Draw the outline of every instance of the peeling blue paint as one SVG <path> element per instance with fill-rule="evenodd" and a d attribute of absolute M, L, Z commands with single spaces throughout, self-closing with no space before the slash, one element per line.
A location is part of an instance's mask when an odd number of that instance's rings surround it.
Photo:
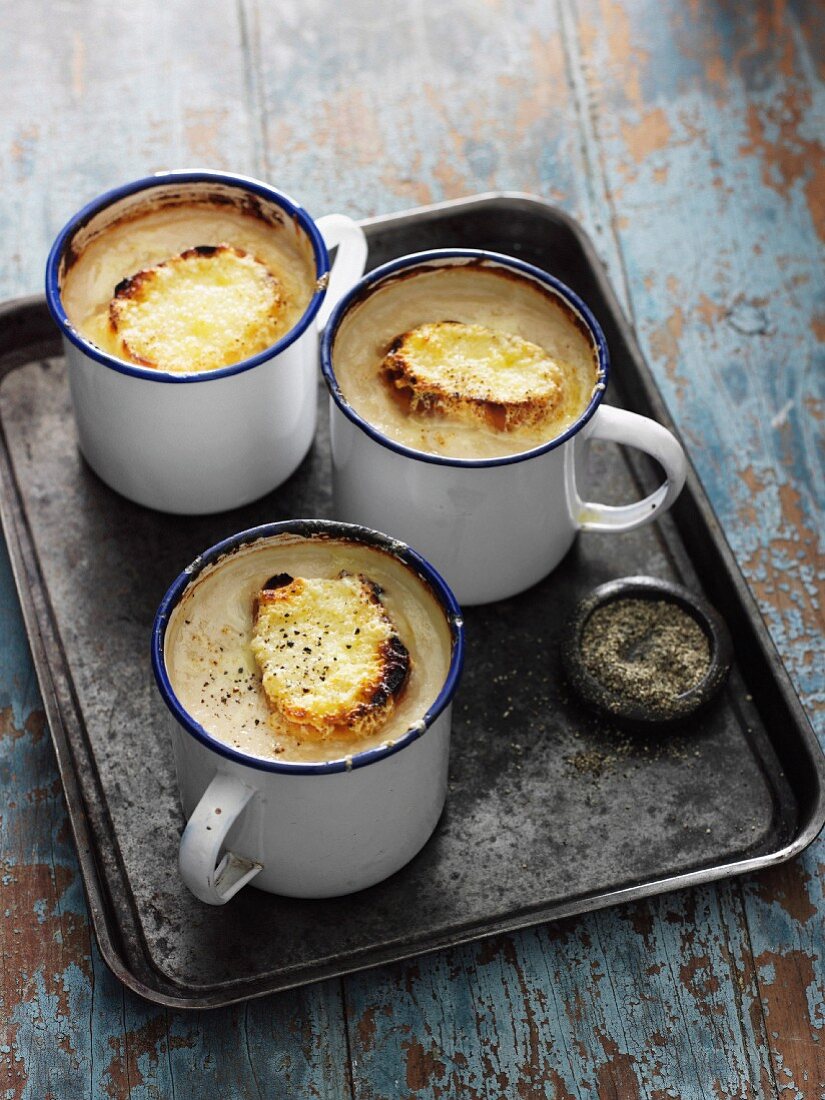
<path fill-rule="evenodd" d="M 523 6 L 458 0 L 440 15 L 421 0 L 370 8 L 314 0 L 275 7 L 242 0 L 236 23 L 220 5 L 146 5 L 138 20 L 126 6 L 51 5 L 48 20 L 0 38 L 7 93 L 0 125 L 3 230 L 0 292 L 6 297 L 39 290 L 44 256 L 52 235 L 80 203 L 107 187 L 152 170 L 197 162 L 263 176 L 298 196 L 316 215 L 334 209 L 365 216 L 490 187 L 533 191 L 562 202 L 588 227 L 636 324 L 664 395 L 692 450 L 699 472 L 821 734 L 825 710 L 824 643 L 810 625 L 821 609 L 814 550 L 821 525 L 825 347 L 813 339 L 810 321 L 825 314 L 819 243 L 804 193 L 812 165 L 783 166 L 776 149 L 793 154 L 825 133 L 825 98 L 800 22 L 814 5 L 779 7 L 581 0 Z M 88 940 L 88 916 L 48 739 L 30 733 L 0 740 L 0 780 L 6 793 L 0 823 L 3 952 L 17 1002 L 0 1010 L 1 1068 L 13 1074 L 7 1100 L 107 1096 L 350 1095 L 364 1097 L 483 1095 L 595 1095 L 601 1075 L 629 1093 L 692 1097 L 711 1082 L 727 1095 L 760 1094 L 775 1071 L 783 1097 L 811 1092 L 787 1052 L 819 1041 L 824 1025 L 822 840 L 798 861 L 795 891 L 768 876 L 544 928 L 354 977 L 345 983 L 346 1019 L 339 982 L 208 1014 L 165 1013 L 122 990 Z M 0 554 L 0 704 L 18 733 L 41 707 L 4 550 Z M 796 982 L 798 1036 L 777 1025 L 784 966 L 810 967 Z M 142 77 L 138 98 L 112 41 L 128 41 Z M 42 867 L 42 896 L 28 897 L 25 875 Z M 794 72 L 783 71 L 783 50 L 791 42 Z"/>

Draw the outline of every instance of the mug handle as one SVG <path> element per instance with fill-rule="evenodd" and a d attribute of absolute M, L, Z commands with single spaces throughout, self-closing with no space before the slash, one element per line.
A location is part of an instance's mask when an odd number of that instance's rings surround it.
<path fill-rule="evenodd" d="M 228 850 L 218 864 L 218 858 L 228 832 L 256 792 L 237 778 L 219 773 L 214 777 L 191 815 L 181 838 L 179 854 L 179 867 L 184 883 L 197 898 L 212 905 L 223 905 L 263 869 L 261 864 Z"/>
<path fill-rule="evenodd" d="M 366 237 L 360 225 L 348 216 L 341 214 L 329 214 L 316 219 L 316 224 L 329 250 L 337 246 L 338 251 L 330 272 L 326 295 L 319 310 L 317 323 L 319 330 L 324 328 L 332 311 L 343 296 L 362 276 L 366 263 L 368 247 Z"/>
<path fill-rule="evenodd" d="M 679 495 L 686 479 L 687 463 L 682 446 L 670 431 L 655 421 L 627 410 L 601 404 L 593 419 L 589 440 L 598 439 L 629 445 L 645 452 L 658 461 L 665 471 L 666 479 L 659 488 L 642 500 L 628 505 L 614 506 L 578 500 L 577 521 L 580 529 L 603 532 L 629 531 L 644 525 L 669 508 Z"/>

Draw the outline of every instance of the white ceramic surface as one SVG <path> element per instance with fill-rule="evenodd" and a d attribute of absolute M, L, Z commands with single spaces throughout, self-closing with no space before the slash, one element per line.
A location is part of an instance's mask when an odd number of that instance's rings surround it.
<path fill-rule="evenodd" d="M 169 716 L 182 804 L 188 823 L 181 839 L 179 867 L 183 880 L 194 895 L 211 904 L 224 904 L 248 882 L 265 891 L 304 899 L 346 895 L 379 882 L 405 865 L 428 841 L 443 810 L 447 789 L 451 710 L 448 705 L 425 733 L 402 751 L 362 768 L 307 775 L 265 771 L 221 758 L 191 735 Z"/>
<path fill-rule="evenodd" d="M 94 470 L 109 486 L 137 503 L 166 512 L 194 515 L 220 511 L 246 504 L 280 485 L 296 469 L 310 447 L 315 433 L 318 332 L 338 298 L 362 273 L 367 256 L 364 232 L 345 215 L 329 215 L 315 222 L 288 197 L 258 181 L 212 172 L 171 172 L 141 180 L 101 197 L 71 220 L 56 240 L 47 266 L 46 293 L 52 314 L 62 330 L 71 393 L 81 452 Z M 217 192 L 226 196 L 253 195 L 257 201 L 287 214 L 308 238 L 315 258 L 317 290 L 299 322 L 273 347 L 241 363 L 212 372 L 178 375 L 127 364 L 98 350 L 72 327 L 59 300 L 61 261 L 75 237 L 135 206 L 143 197 L 184 194 L 192 199 Z M 339 247 L 331 272 L 327 248 Z"/>
<path fill-rule="evenodd" d="M 294 521 L 272 524 L 239 534 L 206 552 L 173 583 L 160 606 L 153 631 L 152 662 L 159 690 L 170 712 L 168 722 L 174 747 L 181 800 L 187 823 L 180 844 L 179 870 L 186 885 L 202 902 L 224 904 L 248 882 L 268 892 L 306 898 L 337 896 L 372 886 L 402 867 L 421 849 L 435 828 L 446 798 L 452 702 L 463 660 L 463 630 L 458 604 L 439 576 L 415 552 L 375 532 L 329 521 Z M 355 539 L 389 550 L 426 581 L 444 611 L 452 636 L 451 664 L 445 683 L 427 714 L 391 746 L 380 746 L 341 760 L 318 763 L 294 763 L 253 758 L 216 740 L 184 711 L 171 686 L 162 654 L 168 619 L 189 584 L 204 567 L 237 546 L 289 531 Z"/>
<path fill-rule="evenodd" d="M 562 560 L 580 530 L 623 532 L 649 523 L 670 506 L 681 491 L 686 475 L 686 460 L 680 444 L 669 431 L 651 419 L 601 404 L 610 369 L 604 336 L 587 308 L 571 291 L 545 273 L 518 260 L 476 250 L 441 250 L 400 258 L 366 275 L 334 310 L 322 342 L 322 366 L 330 393 L 334 507 L 339 519 L 386 531 L 412 545 L 444 576 L 463 605 L 481 604 L 510 597 L 540 581 Z M 425 454 L 391 440 L 362 419 L 342 395 L 335 376 L 334 335 L 349 307 L 366 292 L 402 269 L 480 262 L 538 281 L 574 309 L 591 334 L 599 357 L 601 381 L 583 415 L 557 439 L 525 453 L 474 462 Z M 577 486 L 587 440 L 605 439 L 639 448 L 657 459 L 665 471 L 665 482 L 644 500 L 617 507 L 581 500 Z"/>

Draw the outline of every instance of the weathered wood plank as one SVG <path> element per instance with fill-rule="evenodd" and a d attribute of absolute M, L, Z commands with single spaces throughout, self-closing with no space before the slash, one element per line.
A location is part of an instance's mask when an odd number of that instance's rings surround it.
<path fill-rule="evenodd" d="M 741 909 L 730 896 L 733 886 L 676 894 L 651 903 L 609 911 L 457 949 L 348 981 L 347 1004 L 356 1098 L 378 1100 L 394 1097 L 552 1097 L 560 1099 L 592 1097 L 764 1097 L 774 1094 L 771 1070 L 762 1032 L 758 994 Z"/>
<path fill-rule="evenodd" d="M 360 217 L 492 189 L 529 190 L 560 201 L 576 200 L 583 169 L 580 143 L 567 86 L 567 63 L 553 5 L 459 1 L 438 8 L 419 0 L 401 5 L 335 4 L 330 0 L 287 1 L 279 6 L 276 19 L 267 3 L 244 0 L 247 22 L 256 37 L 256 89 L 264 110 L 267 176 L 272 182 L 302 197 L 313 214 L 335 208 Z"/>
<path fill-rule="evenodd" d="M 307 1096 L 340 1097 L 348 1088 L 340 986 L 338 982 L 212 1014 L 168 1013 L 128 993 L 107 969 L 94 945 L 58 779 L 4 548 L 0 563 L 0 594 L 3 628 L 0 649 L 0 780 L 4 796 L 0 813 L 0 944 L 0 1092 L 8 1097 L 78 1097 Z M 106 188 L 161 168 L 200 165 L 259 175 L 258 119 L 247 103 L 247 58 L 240 19 L 230 7 L 152 3 L 129 7 L 73 2 L 56 5 L 43 2 L 0 12 L 0 51 L 6 96 L 0 118 L 0 219 L 5 243 L 0 265 L 0 295 L 12 296 L 40 289 L 46 251 L 59 226 L 78 206 Z"/>
<path fill-rule="evenodd" d="M 633 314 L 674 414 L 693 447 L 702 475 L 808 704 L 822 691 L 816 534 L 821 487 L 814 429 L 823 409 L 811 332 L 823 336 L 816 280 L 822 185 L 811 173 L 821 126 L 822 28 L 812 4 L 740 7 L 563 0 L 557 6 L 509 2 L 338 6 L 329 0 L 241 7 L 145 4 L 139 8 L 41 1 L 27 8 L 25 29 L 4 9 L 0 51 L 7 93 L 0 121 L 1 294 L 38 290 L 46 247 L 65 216 L 102 188 L 156 168 L 196 163 L 258 173 L 297 195 L 315 214 L 334 208 L 366 214 L 493 187 L 533 190 L 564 203 L 592 231 Z M 91 943 L 74 857 L 7 568 L 0 560 L 0 605 L 11 632 L 0 648 L 0 780 L 7 795 L 0 823 L 2 945 L 0 1063 L 11 1096 L 348 1095 L 347 1040 L 358 1096 L 767 1096 L 786 1086 L 790 1095 L 815 1095 L 822 1079 L 822 851 L 746 885 L 746 908 L 736 887 L 713 888 L 469 947 L 348 980 L 349 1035 L 344 1035 L 338 982 L 204 1016 L 162 1012 L 120 990 Z"/>
<path fill-rule="evenodd" d="M 804 857 L 749 880 L 745 885 L 748 927 L 776 1079 L 786 1095 L 793 1097 L 825 1097 L 825 987 L 822 979 L 825 938 L 825 912 L 823 843 L 821 839 Z"/>
<path fill-rule="evenodd" d="M 0 813 L 0 950 L 2 957 L 0 979 L 0 1080 L 12 1096 L 85 1095 L 85 1062 L 88 1057 L 88 1027 L 75 1035 L 73 1022 L 77 1014 L 87 1014 L 93 979 L 92 949 L 87 918 L 52 751 L 41 708 L 4 547 L 0 556 L 0 615 L 5 629 L 0 668 L 0 771 L 2 806 Z"/>
<path fill-rule="evenodd" d="M 825 90 L 822 85 L 821 10 L 814 4 L 633 5 L 593 1 L 582 4 L 582 34 L 610 200 L 638 328 L 663 391 L 693 449 L 699 472 L 803 698 L 822 734 L 825 640 L 823 621 L 822 523 L 825 471 L 821 458 L 825 392 L 822 303 Z M 796 862 L 745 883 L 746 913 L 778 1088 L 798 1096 L 825 1095 L 823 921 L 823 844 L 821 839 Z"/>

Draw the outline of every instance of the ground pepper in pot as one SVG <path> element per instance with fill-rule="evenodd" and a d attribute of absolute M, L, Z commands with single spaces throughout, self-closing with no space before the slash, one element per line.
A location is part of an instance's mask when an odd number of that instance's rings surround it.
<path fill-rule="evenodd" d="M 708 672 L 711 656 L 709 640 L 699 623 L 677 604 L 669 600 L 619 598 L 596 608 L 585 623 L 581 638 L 581 659 L 588 672 L 605 686 L 632 703 L 664 713 L 678 710 L 677 699 L 699 685 Z"/>

